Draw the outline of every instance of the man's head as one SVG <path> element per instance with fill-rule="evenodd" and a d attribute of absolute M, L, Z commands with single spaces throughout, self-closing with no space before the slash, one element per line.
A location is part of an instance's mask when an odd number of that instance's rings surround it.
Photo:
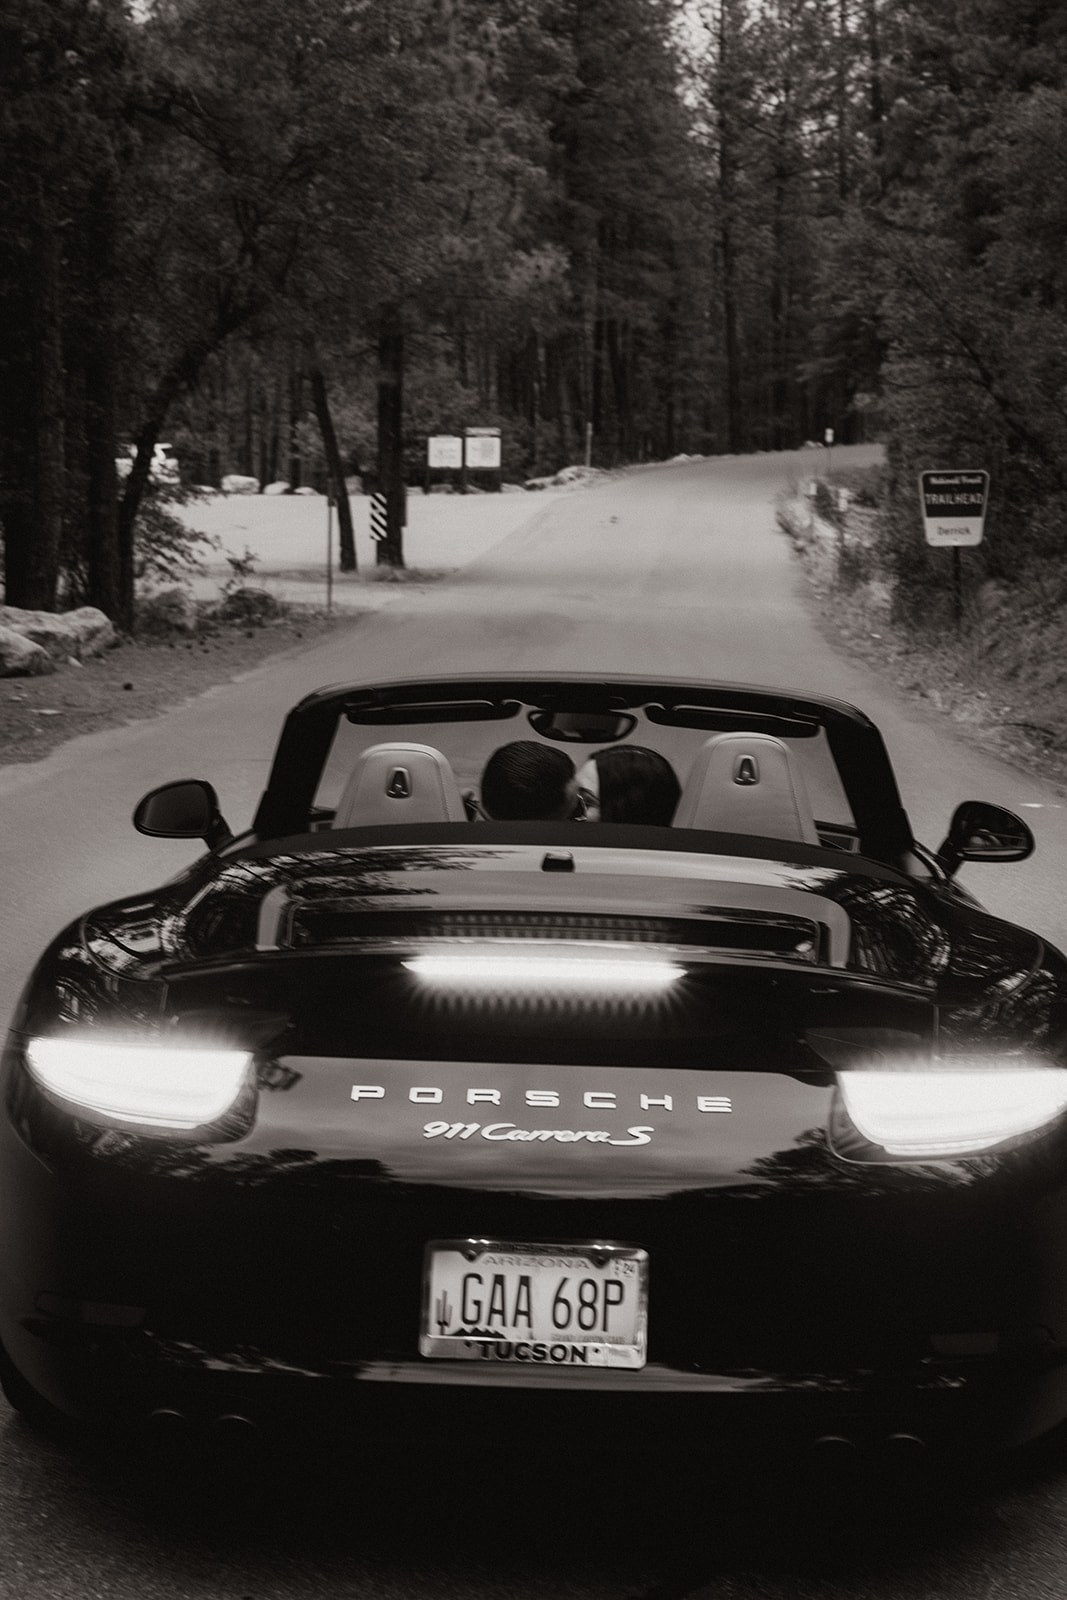
<path fill-rule="evenodd" d="M 566 820 L 572 815 L 575 802 L 575 770 L 572 760 L 562 751 L 531 740 L 512 742 L 495 751 L 487 763 L 481 781 L 481 805 L 489 817 L 496 820 Z"/>

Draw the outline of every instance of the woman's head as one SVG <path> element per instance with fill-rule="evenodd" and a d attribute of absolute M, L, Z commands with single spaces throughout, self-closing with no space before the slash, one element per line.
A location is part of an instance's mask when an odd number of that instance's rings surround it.
<path fill-rule="evenodd" d="M 577 773 L 578 793 L 583 796 L 589 820 L 669 826 L 680 796 L 680 784 L 669 762 L 657 752 L 641 746 L 616 745 L 595 753 Z"/>

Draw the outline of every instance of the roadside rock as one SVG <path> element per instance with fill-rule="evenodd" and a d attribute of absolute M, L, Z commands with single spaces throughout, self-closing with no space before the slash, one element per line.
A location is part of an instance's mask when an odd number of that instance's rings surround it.
<path fill-rule="evenodd" d="M 258 625 L 282 615 L 283 607 L 276 597 L 267 591 L 253 587 L 242 587 L 231 591 L 219 605 L 217 614 L 222 620 Z"/>
<path fill-rule="evenodd" d="M 591 484 L 606 475 L 602 469 L 575 464 L 561 468 L 556 474 L 526 479 L 523 486 L 526 490 L 536 491 L 552 487 L 561 487 Z"/>
<path fill-rule="evenodd" d="M 55 671 L 56 665 L 45 649 L 8 627 L 0 625 L 0 677 L 27 676 L 43 675 Z"/>
<path fill-rule="evenodd" d="M 262 493 L 267 496 L 278 496 L 290 493 L 290 485 L 288 481 L 284 480 L 278 480 L 268 484 L 263 488 Z"/>
<path fill-rule="evenodd" d="M 198 616 L 196 602 L 189 591 L 179 586 L 174 586 L 147 595 L 139 601 L 137 608 L 137 628 L 140 633 L 151 634 L 164 634 L 174 632 L 193 634 L 198 630 Z"/>
<path fill-rule="evenodd" d="M 260 487 L 259 479 L 239 474 L 226 474 L 221 481 L 221 486 L 224 493 L 229 494 L 258 494 Z"/>
<path fill-rule="evenodd" d="M 59 613 L 0 606 L 0 628 L 9 630 L 42 647 L 56 664 L 64 662 L 72 655 L 80 658 L 101 653 L 115 642 L 116 635 L 110 620 L 98 608 L 86 606 L 67 612 Z"/>

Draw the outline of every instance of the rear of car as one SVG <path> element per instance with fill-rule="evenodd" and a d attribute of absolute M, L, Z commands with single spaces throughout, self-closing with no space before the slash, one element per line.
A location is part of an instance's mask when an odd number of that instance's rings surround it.
<path fill-rule="evenodd" d="M 551 1403 L 573 1419 L 585 1404 L 682 1404 L 714 1425 L 766 1415 L 802 1431 L 1016 1439 L 1037 1431 L 1064 1408 L 1064 1069 L 1019 1047 L 1009 1024 L 1026 986 L 1007 977 L 981 1053 L 942 1050 L 961 1013 L 938 1003 L 952 927 L 897 870 L 804 842 L 694 849 L 683 830 L 674 850 L 575 840 L 574 830 L 486 825 L 473 840 L 418 827 L 402 845 L 384 829 L 308 835 L 249 847 L 164 898 L 104 908 L 55 942 L 27 994 L 6 1049 L 0 1147 L 0 1339 L 15 1370 L 50 1403 L 80 1416 L 356 1417 L 403 1395 L 429 1405 Z M 1040 985 L 1031 942 L 1018 957 Z"/>

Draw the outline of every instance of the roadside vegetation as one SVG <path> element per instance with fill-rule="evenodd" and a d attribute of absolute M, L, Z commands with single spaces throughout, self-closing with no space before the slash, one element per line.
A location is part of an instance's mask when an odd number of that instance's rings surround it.
<path fill-rule="evenodd" d="M 1067 786 L 1067 596 L 1039 559 L 1024 562 L 1010 583 L 990 575 L 979 548 L 961 551 L 960 605 L 958 616 L 950 550 L 931 551 L 931 564 L 940 560 L 939 582 L 921 596 L 909 572 L 901 571 L 900 544 L 886 467 L 814 475 L 796 484 L 779 506 L 779 522 L 799 552 L 825 633 L 835 645 L 868 664 L 918 702 L 950 719 L 959 735 Z"/>
<path fill-rule="evenodd" d="M 1037 663 L 1018 672 L 1018 693 L 1054 692 L 1067 494 L 1067 11 L 1052 0 L 612 0 L 12 0 L 0 9 L 0 510 L 7 604 L 48 609 L 94 604 L 131 636 L 139 571 L 169 532 L 153 453 L 171 443 L 187 489 L 233 473 L 336 494 L 343 569 L 355 567 L 346 489 L 422 482 L 428 434 L 500 427 L 504 477 L 517 482 L 590 457 L 595 465 L 794 446 L 803 441 L 885 439 L 888 465 L 880 503 L 880 555 L 894 590 L 894 625 L 918 637 L 942 616 L 951 583 L 920 537 L 915 483 L 920 468 L 987 468 L 993 476 L 987 541 L 970 561 L 974 592 L 1024 618 Z M 395 517 L 377 563 L 404 566 Z"/>

